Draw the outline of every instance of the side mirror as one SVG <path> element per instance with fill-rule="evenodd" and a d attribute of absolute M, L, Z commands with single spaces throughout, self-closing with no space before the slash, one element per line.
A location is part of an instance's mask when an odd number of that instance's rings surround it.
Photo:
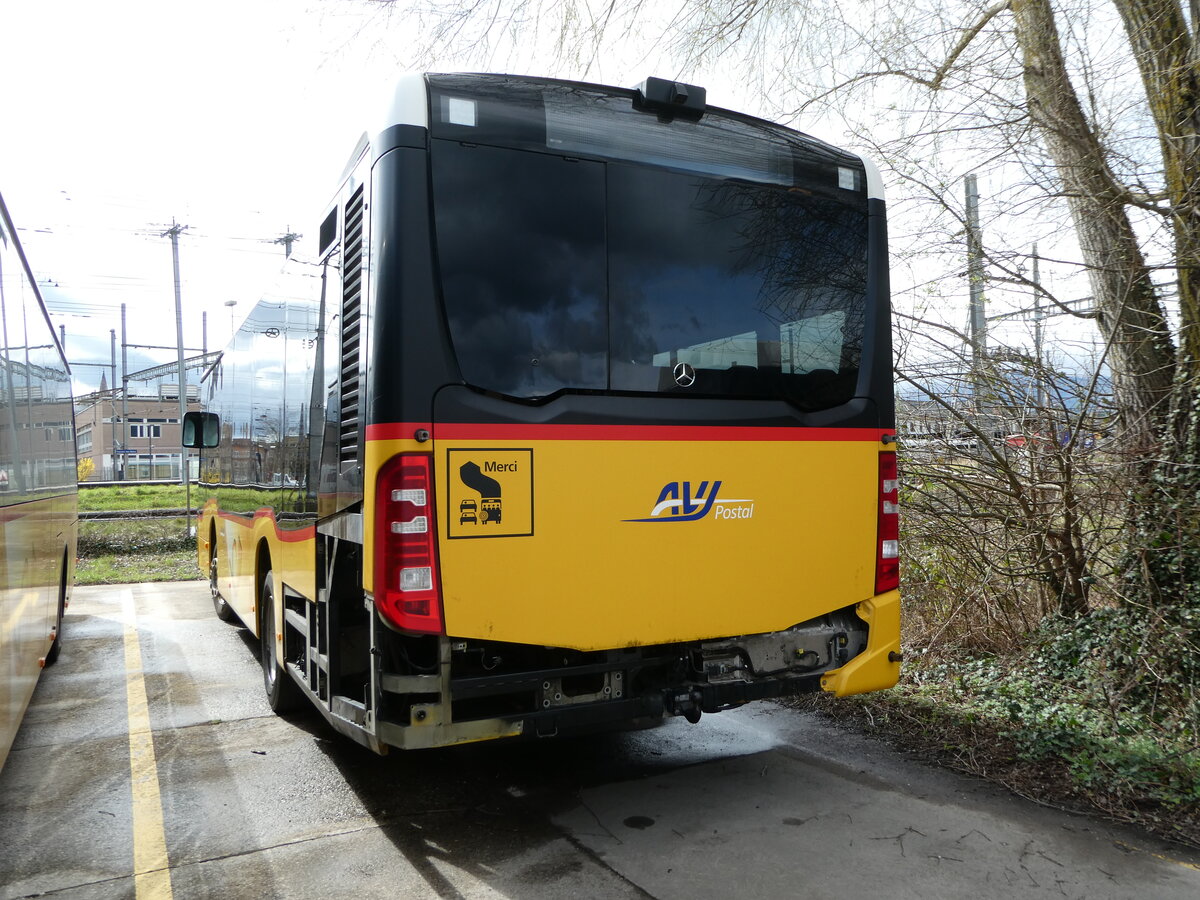
<path fill-rule="evenodd" d="M 184 418 L 182 428 L 182 445 L 187 448 L 193 449 L 217 447 L 219 441 L 219 418 L 216 414 L 205 412 L 186 412 Z"/>

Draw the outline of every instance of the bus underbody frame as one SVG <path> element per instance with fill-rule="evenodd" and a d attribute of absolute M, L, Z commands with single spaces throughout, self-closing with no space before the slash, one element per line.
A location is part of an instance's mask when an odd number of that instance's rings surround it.
<path fill-rule="evenodd" d="M 384 624 L 358 582 L 359 537 L 350 517 L 339 526 L 323 527 L 318 542 L 318 564 L 323 580 L 315 603 L 285 589 L 284 666 L 335 729 L 373 750 L 427 748 L 504 737 L 544 737 L 612 728 L 648 726 L 676 714 L 697 722 L 702 713 L 730 709 L 751 701 L 819 690 L 821 675 L 848 662 L 867 646 L 867 626 L 849 607 L 779 632 L 694 642 L 588 651 L 396 632 Z"/>

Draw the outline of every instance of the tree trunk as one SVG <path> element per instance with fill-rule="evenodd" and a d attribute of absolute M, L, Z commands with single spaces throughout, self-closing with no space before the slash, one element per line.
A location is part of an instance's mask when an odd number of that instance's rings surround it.
<path fill-rule="evenodd" d="M 1176 253 L 1178 293 L 1181 311 L 1181 362 L 1192 389 L 1200 388 L 1196 378 L 1200 375 L 1200 44 L 1189 28 L 1179 0 L 1113 0 L 1124 23 L 1129 42 L 1139 66 L 1148 103 L 1158 134 Z"/>
<path fill-rule="evenodd" d="M 1167 604 L 1196 605 L 1195 587 L 1200 581 L 1200 527 L 1195 506 L 1200 486 L 1200 38 L 1190 31 L 1179 0 L 1114 0 L 1140 70 L 1148 105 L 1158 133 L 1170 227 L 1173 231 L 1180 318 L 1179 357 L 1170 421 L 1151 481 L 1152 496 L 1140 515 L 1141 584 L 1152 588 L 1144 598 L 1158 607 Z"/>
<path fill-rule="evenodd" d="M 1167 421 L 1176 357 L 1168 325 L 1123 201 L 1106 165 L 1106 151 L 1089 123 L 1069 78 L 1052 9 L 1048 0 L 1012 0 L 1016 36 L 1023 56 L 1025 86 L 1031 119 L 1037 125 L 1062 182 L 1089 275 L 1100 328 L 1110 347 L 1108 357 L 1127 447 L 1136 455 L 1146 459 L 1157 447 L 1161 425 Z"/>

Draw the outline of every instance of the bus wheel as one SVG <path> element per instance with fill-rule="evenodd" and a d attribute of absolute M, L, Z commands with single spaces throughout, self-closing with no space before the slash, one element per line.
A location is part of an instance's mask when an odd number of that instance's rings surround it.
<path fill-rule="evenodd" d="M 218 559 L 214 554 L 210 561 L 209 577 L 212 600 L 217 617 L 222 621 L 231 622 L 235 617 L 235 613 L 222 596 L 220 592 L 218 578 Z"/>
<path fill-rule="evenodd" d="M 261 593 L 261 604 L 260 659 L 263 672 L 265 689 L 269 705 L 274 712 L 282 713 L 297 709 L 304 701 L 304 695 L 282 666 L 276 654 L 276 630 L 274 592 L 272 572 L 268 569 L 264 576 Z"/>

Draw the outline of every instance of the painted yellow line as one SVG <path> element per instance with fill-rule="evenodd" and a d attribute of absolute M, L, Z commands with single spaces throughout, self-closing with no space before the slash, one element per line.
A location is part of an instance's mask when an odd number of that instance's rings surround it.
<path fill-rule="evenodd" d="M 1150 851 L 1119 840 L 1114 842 L 1115 845 L 1131 852 L 1143 853 L 1161 861 L 1171 863 L 1178 866 L 1196 871 L 1200 871 L 1200 864 L 1190 862 L 1174 858 L 1161 853 Z"/>
<path fill-rule="evenodd" d="M 136 623 L 136 613 L 132 592 L 126 589 L 123 598 L 124 639 L 132 795 L 133 858 L 136 896 L 137 900 L 170 900 L 172 896 L 171 878 L 167 853 L 157 768 Z"/>

